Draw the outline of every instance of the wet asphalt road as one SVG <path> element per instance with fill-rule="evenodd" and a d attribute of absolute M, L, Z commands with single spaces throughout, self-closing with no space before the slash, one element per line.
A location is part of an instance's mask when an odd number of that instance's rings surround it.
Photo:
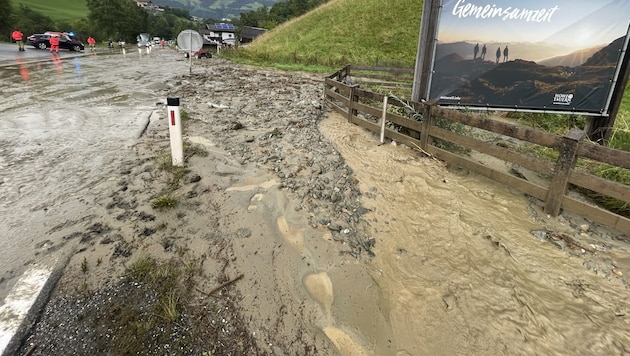
<path fill-rule="evenodd" d="M 27 47 L 25 52 L 18 52 L 16 44 L 0 44 L 0 157 L 0 264 L 0 302 L 4 299 L 17 280 L 30 266 L 37 265 L 51 267 L 73 250 L 72 242 L 58 232 L 66 227 L 81 224 L 80 219 L 68 220 L 72 217 L 94 214 L 92 205 L 97 195 L 106 193 L 101 186 L 118 167 L 122 159 L 132 153 L 132 147 L 145 128 L 154 110 L 164 109 L 164 93 L 169 87 L 169 79 L 188 72 L 187 62 L 172 49 L 154 50 L 151 55 L 139 54 L 136 47 L 124 54 L 119 50 L 100 49 L 95 52 L 85 51 L 80 53 L 61 50 L 59 55 Z"/>
<path fill-rule="evenodd" d="M 40 50 L 30 46 L 25 46 L 25 51 L 18 51 L 18 46 L 14 43 L 0 43 L 0 67 L 20 60 L 25 61 L 46 60 L 50 60 L 50 52 L 47 50 Z M 73 56 L 85 54 L 85 51 L 79 52 L 73 52 L 66 50 L 61 50 L 59 55 L 66 57 L 73 55 Z"/>

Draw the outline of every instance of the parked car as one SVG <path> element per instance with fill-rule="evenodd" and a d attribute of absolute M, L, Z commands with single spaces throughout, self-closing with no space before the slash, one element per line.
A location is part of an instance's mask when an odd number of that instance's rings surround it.
<path fill-rule="evenodd" d="M 146 47 L 151 45 L 151 36 L 147 33 L 140 33 L 137 37 L 137 43 L 138 47 Z"/>
<path fill-rule="evenodd" d="M 43 49 L 50 48 L 50 36 L 56 36 L 60 38 L 59 45 L 59 49 L 67 49 L 71 51 L 81 51 L 85 49 L 84 45 L 78 38 L 71 36 L 67 33 L 55 32 L 47 32 L 43 34 L 35 34 L 28 36 L 26 40 L 26 44 L 34 47 L 38 49 Z"/>
<path fill-rule="evenodd" d="M 212 54 L 209 52 L 204 51 L 203 49 L 199 49 L 198 51 L 192 52 L 185 52 L 184 55 L 185 58 L 189 58 L 191 54 L 196 58 L 198 59 L 203 58 L 212 58 Z"/>

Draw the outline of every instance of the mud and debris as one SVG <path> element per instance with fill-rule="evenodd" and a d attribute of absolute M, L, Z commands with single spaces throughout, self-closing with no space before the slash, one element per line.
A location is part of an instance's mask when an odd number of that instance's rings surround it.
<path fill-rule="evenodd" d="M 139 134 L 117 149 L 103 142 L 92 151 L 88 145 L 78 147 L 86 156 L 49 173 L 51 181 L 77 172 L 79 179 L 68 178 L 60 187 L 72 193 L 54 193 L 46 187 L 43 202 L 26 198 L 34 222 L 42 216 L 44 228 L 34 229 L 32 252 L 44 257 L 64 250 L 72 255 L 47 303 L 22 341 L 18 354 L 43 355 L 127 354 L 238 355 L 367 355 L 492 354 L 596 354 L 629 352 L 627 283 L 630 255 L 619 234 L 573 216 L 550 218 L 541 213 L 536 202 L 491 181 L 466 172 L 458 172 L 412 149 L 390 142 L 383 146 L 370 134 L 328 111 L 322 100 L 322 76 L 238 65 L 218 58 L 197 60 L 190 75 L 185 61 L 171 53 L 159 52 L 111 75 L 142 86 L 119 85 L 120 79 L 105 80 L 90 93 L 71 92 L 93 108 L 107 105 L 103 121 L 117 126 L 109 117 L 118 116 L 136 124 L 125 130 Z M 186 164 L 181 168 L 170 166 L 168 123 L 164 97 L 181 97 Z M 19 160 L 35 160 L 48 154 L 30 146 L 18 153 L 5 144 L 0 147 Z M 166 83 L 145 66 L 161 68 L 167 65 L 178 70 Z M 68 86 L 54 84 L 47 93 L 64 93 Z M 36 197 L 23 180 L 18 193 Z M 124 107 L 135 114 L 141 106 L 143 114 L 125 115 Z M 67 155 L 60 143 L 54 152 Z M 82 170 L 81 163 L 99 160 Z M 3 271 L 8 282 L 14 274 Z M 83 124 L 88 132 L 95 126 Z"/>

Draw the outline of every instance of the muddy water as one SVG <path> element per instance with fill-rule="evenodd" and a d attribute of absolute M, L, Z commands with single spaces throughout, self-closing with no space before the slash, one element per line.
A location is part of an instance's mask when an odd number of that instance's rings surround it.
<path fill-rule="evenodd" d="M 444 165 L 402 146 L 387 144 L 379 146 L 376 138 L 334 114 L 320 126 L 352 168 L 363 193 L 362 203 L 371 211 L 366 216 L 377 240 L 374 259 L 367 268 L 383 294 L 378 308 L 385 316 L 386 324 L 366 326 L 362 333 L 364 338 L 347 347 L 345 354 L 454 355 L 580 354 L 582 355 L 630 353 L 630 300 L 627 289 L 620 280 L 595 274 L 584 267 L 582 259 L 535 238 L 529 231 L 542 228 L 532 217 L 528 201 L 518 192 L 475 175 L 448 169 Z M 379 331 L 391 330 L 392 340 L 381 338 Z M 329 285 L 324 277 L 319 290 L 343 286 Z M 339 318 L 349 312 L 335 309 Z"/>
<path fill-rule="evenodd" d="M 188 69 L 184 62 L 173 60 L 174 52 L 168 51 L 149 58 L 130 55 L 86 55 L 74 57 L 66 52 L 48 61 L 9 64 L 0 68 L 3 85 L 0 106 L 0 265 L 0 280 L 7 282 L 0 285 L 0 301 L 11 286 L 11 281 L 21 274 L 27 264 L 39 262 L 52 266 L 65 250 L 65 238 L 56 234 L 62 224 L 76 224 L 93 214 L 94 198 L 104 191 L 101 184 L 117 174 L 121 159 L 133 154 L 133 145 L 146 127 L 157 102 L 166 100 L 157 96 L 168 78 L 185 73 Z M 161 56 L 170 60 L 172 72 L 160 73 L 154 69 Z"/>

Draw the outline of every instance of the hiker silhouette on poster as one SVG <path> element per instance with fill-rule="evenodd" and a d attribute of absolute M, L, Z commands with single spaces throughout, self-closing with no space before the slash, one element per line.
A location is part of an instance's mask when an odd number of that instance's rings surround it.
<path fill-rule="evenodd" d="M 479 50 L 479 44 L 477 43 L 474 48 L 474 55 L 473 59 L 476 60 Z"/>
<path fill-rule="evenodd" d="M 487 49 L 486 45 L 484 44 L 481 51 L 481 55 L 480 57 L 483 61 L 485 58 L 485 57 Z"/>
<path fill-rule="evenodd" d="M 508 47 L 506 44 L 505 50 L 504 48 L 503 53 L 504 57 L 503 62 L 507 62 L 509 57 L 508 55 L 509 51 L 508 52 Z"/>
<path fill-rule="evenodd" d="M 501 54 L 501 49 L 502 48 L 498 47 L 496 53 L 496 63 L 498 64 L 500 60 Z"/>

